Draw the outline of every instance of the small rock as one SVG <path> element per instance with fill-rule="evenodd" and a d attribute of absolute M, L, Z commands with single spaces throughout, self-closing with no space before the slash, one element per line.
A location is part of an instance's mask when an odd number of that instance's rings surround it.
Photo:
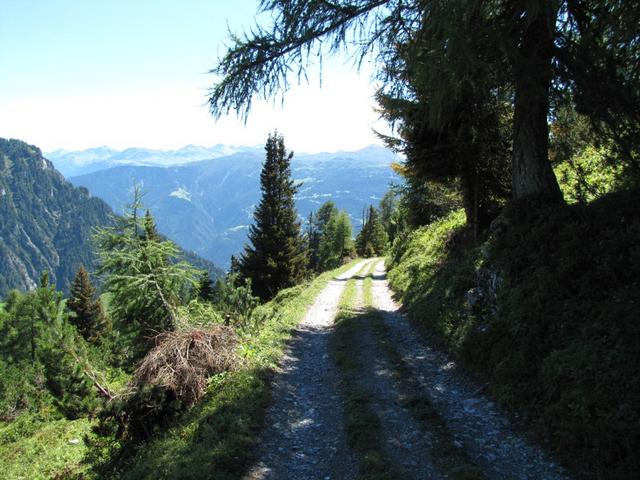
<path fill-rule="evenodd" d="M 68 441 L 68 443 L 72 445 L 76 445 L 80 443 L 80 440 L 75 438 Z"/>

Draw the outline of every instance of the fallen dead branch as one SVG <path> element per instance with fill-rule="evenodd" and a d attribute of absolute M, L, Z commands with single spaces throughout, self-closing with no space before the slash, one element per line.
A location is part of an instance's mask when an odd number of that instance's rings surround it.
<path fill-rule="evenodd" d="M 134 373 L 132 384 L 134 388 L 150 385 L 160 386 L 172 392 L 182 403 L 185 407 L 189 407 L 198 401 L 206 391 L 209 377 L 217 373 L 232 369 L 237 365 L 238 359 L 235 352 L 238 342 L 238 338 L 231 328 L 219 324 L 208 327 L 184 331 L 166 332 L 158 335 L 155 340 L 156 345 L 144 358 Z"/>

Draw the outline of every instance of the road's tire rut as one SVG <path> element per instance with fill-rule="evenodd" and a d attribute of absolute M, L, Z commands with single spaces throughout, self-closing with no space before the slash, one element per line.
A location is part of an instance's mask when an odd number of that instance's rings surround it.
<path fill-rule="evenodd" d="M 456 365 L 443 354 L 425 344 L 414 329 L 399 311 L 399 306 L 393 301 L 386 279 L 384 264 L 380 261 L 374 273 L 373 290 L 374 306 L 382 312 L 388 338 L 411 371 L 424 395 L 428 396 L 454 436 L 454 440 L 492 479 L 535 479 L 556 480 L 569 478 L 565 472 L 548 458 L 542 450 L 516 434 L 506 417 L 500 414 L 493 403 L 477 393 L 480 389 L 472 381 L 456 370 Z"/>
<path fill-rule="evenodd" d="M 357 343 L 353 347 L 354 355 L 358 355 L 362 369 L 358 383 L 358 387 L 370 396 L 372 409 L 379 418 L 382 433 L 381 443 L 386 458 L 391 464 L 389 468 L 404 479 L 427 479 L 438 480 L 444 478 L 434 466 L 429 453 L 430 436 L 428 432 L 422 432 L 410 413 L 402 404 L 402 396 L 397 386 L 393 370 L 379 348 L 379 339 L 372 330 L 370 314 L 362 303 L 363 281 L 359 279 L 356 283 L 362 318 Z"/>

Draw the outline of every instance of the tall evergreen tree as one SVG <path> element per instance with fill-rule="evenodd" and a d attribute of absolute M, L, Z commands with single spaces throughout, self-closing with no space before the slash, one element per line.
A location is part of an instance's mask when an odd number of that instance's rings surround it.
<path fill-rule="evenodd" d="M 91 281 L 88 273 L 82 264 L 77 273 L 72 286 L 70 296 L 67 302 L 67 307 L 74 313 L 70 317 L 70 322 L 74 324 L 81 335 L 88 341 L 97 341 L 105 331 L 107 327 L 107 319 L 100 299 L 96 297 L 96 290 Z"/>
<path fill-rule="evenodd" d="M 254 214 L 255 223 L 250 227 L 249 238 L 251 245 L 247 245 L 239 261 L 240 271 L 243 277 L 251 279 L 254 293 L 263 300 L 271 299 L 279 290 L 295 285 L 303 279 L 307 264 L 307 257 L 294 203 L 294 196 L 297 190 L 291 177 L 290 162 L 293 154 L 286 151 L 283 137 L 276 132 L 268 137 L 266 147 L 266 158 L 261 174 L 261 186 L 262 198 Z"/>
<path fill-rule="evenodd" d="M 308 235 L 309 249 L 309 268 L 316 271 L 320 271 L 326 268 L 327 248 L 326 239 L 323 241 L 330 220 L 339 213 L 333 201 L 329 200 L 322 205 L 315 214 L 311 213 L 309 219 Z"/>
<path fill-rule="evenodd" d="M 215 291 L 209 272 L 205 271 L 200 276 L 197 288 L 197 295 L 199 299 L 206 301 L 212 301 L 214 297 Z"/>
<path fill-rule="evenodd" d="M 314 212 L 310 212 L 307 222 L 307 243 L 309 259 L 308 260 L 308 266 L 310 270 L 318 271 L 319 265 L 319 251 L 321 236 L 321 232 L 317 229 Z"/>
<path fill-rule="evenodd" d="M 363 227 L 356 239 L 356 249 L 359 255 L 363 257 L 368 257 L 383 254 L 388 242 L 388 237 L 380 218 L 377 210 L 370 204 Z"/>
<path fill-rule="evenodd" d="M 144 238 L 148 240 L 157 241 L 161 241 L 163 240 L 158 231 L 156 226 L 155 221 L 148 208 L 142 221 L 143 233 Z"/>
<path fill-rule="evenodd" d="M 326 210 L 329 215 L 323 227 L 322 235 L 319 248 L 319 266 L 321 270 L 326 270 L 339 266 L 345 258 L 351 257 L 354 253 L 352 234 L 352 226 L 349 216 L 346 211 L 338 211 L 331 201 L 331 207 Z"/>

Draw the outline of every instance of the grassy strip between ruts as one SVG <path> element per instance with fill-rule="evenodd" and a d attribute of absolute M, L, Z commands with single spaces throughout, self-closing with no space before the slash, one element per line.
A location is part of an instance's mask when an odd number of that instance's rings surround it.
<path fill-rule="evenodd" d="M 369 320 L 355 307 L 356 293 L 356 279 L 350 279 L 347 283 L 339 304 L 339 309 L 336 319 L 336 328 L 331 340 L 331 353 L 338 367 L 340 378 L 340 387 L 345 400 L 345 422 L 348 445 L 359 455 L 359 479 L 382 480 L 400 478 L 398 472 L 394 471 L 383 450 L 381 421 L 371 405 L 371 394 L 360 386 L 359 381 L 363 373 L 363 366 L 358 355 L 358 336 Z M 365 265 L 357 275 L 361 277 L 369 266 Z"/>
<path fill-rule="evenodd" d="M 173 427 L 159 438 L 155 439 L 141 449 L 132 463 L 126 466 L 121 476 L 128 479 L 159 478 L 187 479 L 214 478 L 218 480 L 235 479 L 241 477 L 252 458 L 253 453 L 271 396 L 270 380 L 291 335 L 291 329 L 301 321 L 308 308 L 331 279 L 354 266 L 353 262 L 336 270 L 322 274 L 309 284 L 299 286 L 283 291 L 272 301 L 261 308 L 274 313 L 255 335 L 243 338 L 241 350 L 245 360 L 244 366 L 238 370 L 221 374 L 214 378 L 206 396 Z"/>
<path fill-rule="evenodd" d="M 464 449 L 454 443 L 454 436 L 447 426 L 446 422 L 434 406 L 431 399 L 427 394 L 423 393 L 414 373 L 395 347 L 390 339 L 389 327 L 385 324 L 382 311 L 374 309 L 372 289 L 372 276 L 367 276 L 364 280 L 364 304 L 370 320 L 372 329 L 378 340 L 379 349 L 385 357 L 390 367 L 397 386 L 402 396 L 402 405 L 409 411 L 423 431 L 430 436 L 431 452 L 431 458 L 438 468 L 449 478 L 456 480 L 484 480 L 488 478 L 484 473 L 467 455 Z"/>

